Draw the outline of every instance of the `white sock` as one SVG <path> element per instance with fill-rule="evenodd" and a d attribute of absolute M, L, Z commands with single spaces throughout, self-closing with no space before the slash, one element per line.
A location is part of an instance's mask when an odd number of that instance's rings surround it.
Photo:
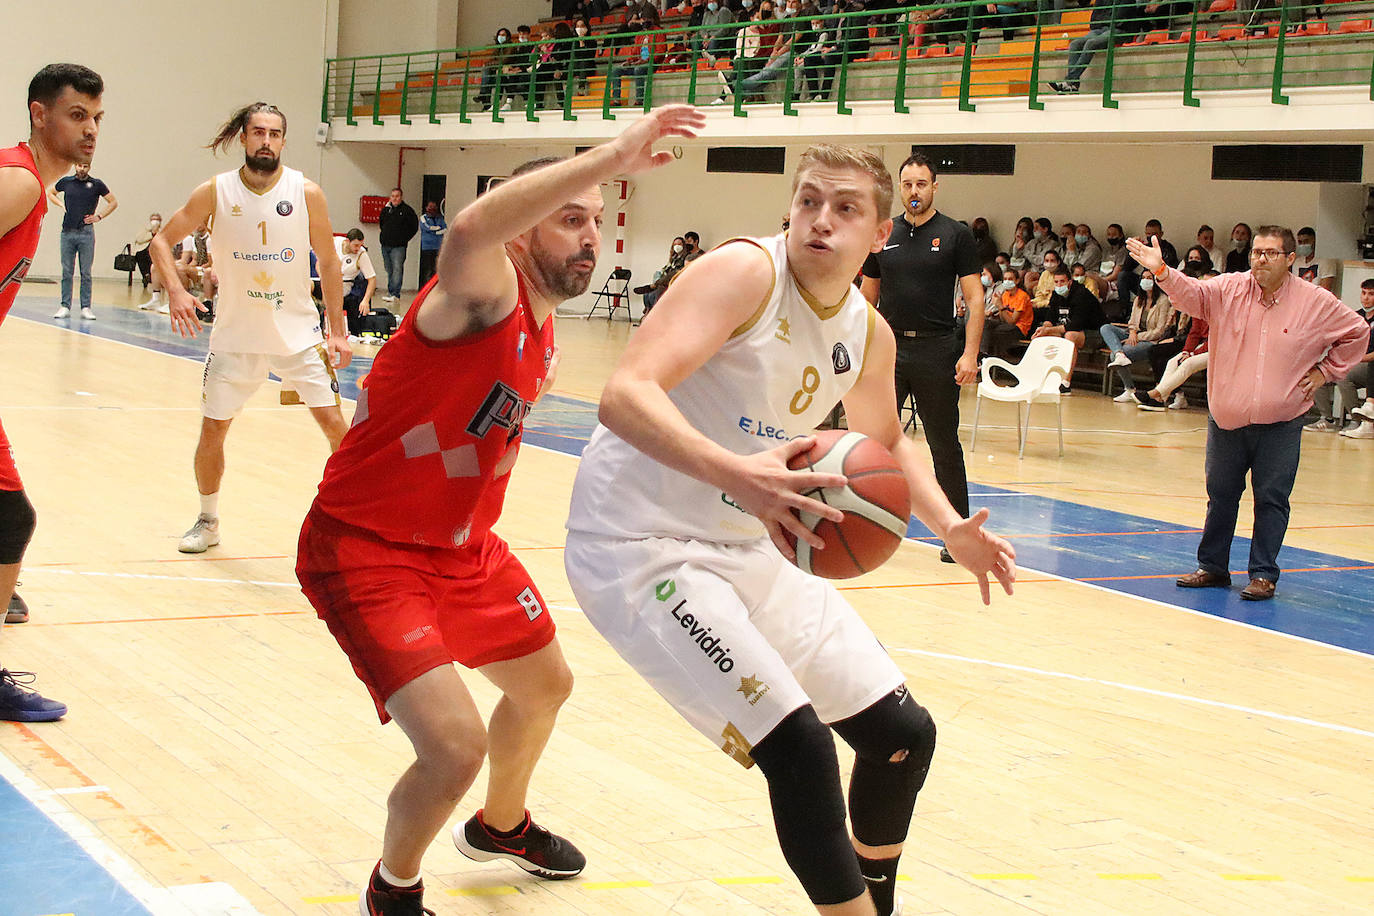
<path fill-rule="evenodd" d="M 200 514 L 209 519 L 217 519 L 217 510 L 218 492 L 209 495 L 201 494 L 200 497 L 201 507 Z"/>
<path fill-rule="evenodd" d="M 421 878 L 418 874 L 411 878 L 400 878 L 391 873 L 384 863 L 379 863 L 379 875 L 386 883 L 394 887 L 402 888 L 407 887 L 412 887 L 420 883 Z"/>

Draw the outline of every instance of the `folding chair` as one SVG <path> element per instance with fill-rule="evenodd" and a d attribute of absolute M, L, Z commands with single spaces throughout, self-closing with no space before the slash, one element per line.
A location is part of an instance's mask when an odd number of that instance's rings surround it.
<path fill-rule="evenodd" d="M 629 304 L 631 271 L 627 268 L 616 268 L 607 278 L 602 288 L 594 294 L 593 305 L 583 320 L 589 320 L 599 308 L 605 308 L 607 312 L 606 320 L 611 321 L 615 311 L 623 307 L 630 318 L 630 308 Z"/>

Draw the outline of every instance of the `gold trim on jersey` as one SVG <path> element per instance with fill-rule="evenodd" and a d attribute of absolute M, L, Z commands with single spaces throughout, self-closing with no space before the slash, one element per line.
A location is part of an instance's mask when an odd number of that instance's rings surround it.
<path fill-rule="evenodd" d="M 863 358 L 861 361 L 857 378 L 862 378 L 872 346 L 875 326 L 878 315 L 876 308 L 871 303 L 867 305 L 867 327 L 865 344 Z"/>
<path fill-rule="evenodd" d="M 279 163 L 277 177 L 273 184 L 260 192 L 256 191 L 243 180 L 242 171 L 243 166 L 233 172 L 236 177 L 247 191 L 255 196 L 264 197 L 271 193 L 281 181 L 285 174 L 285 167 Z"/>
<path fill-rule="evenodd" d="M 821 320 L 829 319 L 838 313 L 848 300 L 849 296 L 849 286 L 833 306 L 825 306 L 801 284 L 795 274 L 791 271 L 789 263 L 789 274 L 799 293 L 805 302 Z"/>
<path fill-rule="evenodd" d="M 759 321 L 771 299 L 776 283 L 777 273 L 771 252 L 755 239 L 744 237 L 735 237 L 726 240 L 715 246 L 714 250 L 736 241 L 749 243 L 758 248 L 768 257 L 770 264 L 771 279 L 769 288 L 759 305 L 749 319 L 732 331 L 729 339 L 734 339 L 746 333 Z"/>

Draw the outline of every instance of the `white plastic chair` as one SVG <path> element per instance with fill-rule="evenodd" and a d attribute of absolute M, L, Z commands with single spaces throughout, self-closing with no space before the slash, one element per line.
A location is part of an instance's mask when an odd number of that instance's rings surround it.
<path fill-rule="evenodd" d="M 1059 388 L 1067 377 L 1072 363 L 1075 347 L 1072 341 L 1051 335 L 1031 340 L 1019 364 L 1014 365 L 998 358 L 987 358 L 982 362 L 970 452 L 976 451 L 976 439 L 983 398 L 1017 404 L 1018 457 L 1022 457 L 1029 428 L 1029 408 L 1032 403 L 1055 403 L 1058 409 L 1059 455 L 1063 456 L 1062 402 Z M 990 379 L 990 369 L 1000 367 L 1017 379 L 1013 386 L 999 386 Z M 1022 420 L 1022 404 L 1025 404 L 1025 421 Z"/>

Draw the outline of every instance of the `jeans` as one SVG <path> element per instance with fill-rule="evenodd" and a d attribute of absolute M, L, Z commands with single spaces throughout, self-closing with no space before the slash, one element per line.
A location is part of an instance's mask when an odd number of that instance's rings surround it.
<path fill-rule="evenodd" d="M 750 95 L 762 92 L 776 78 L 792 65 L 793 53 L 789 50 L 754 74 L 737 80 L 734 86 L 734 91 Z"/>
<path fill-rule="evenodd" d="M 962 447 L 958 437 L 960 388 L 955 379 L 955 365 L 963 353 L 964 343 L 961 332 L 951 330 L 950 334 L 926 338 L 909 338 L 898 335 L 895 374 L 896 402 L 899 406 L 906 404 L 908 397 L 914 397 L 915 410 L 923 429 L 932 458 L 937 481 L 955 510 L 965 519 L 969 514 L 968 487 Z"/>
<path fill-rule="evenodd" d="M 635 98 L 633 106 L 642 106 L 647 76 L 652 68 L 647 62 L 633 65 L 617 65 L 610 68 L 608 79 L 611 85 L 611 104 L 617 106 L 621 104 L 623 95 L 621 84 L 622 77 L 629 75 L 633 78 Z"/>
<path fill-rule="evenodd" d="M 88 225 L 83 228 L 74 230 L 62 230 L 60 238 L 61 283 L 60 289 L 61 306 L 71 308 L 73 269 L 78 256 L 80 260 L 80 304 L 82 309 L 90 308 L 92 295 L 91 282 L 91 267 L 93 259 L 95 242 L 93 225 Z"/>
<path fill-rule="evenodd" d="M 1362 404 L 1356 389 L 1364 388 L 1374 394 L 1371 384 L 1371 369 L 1374 363 L 1359 363 L 1350 372 L 1346 378 L 1340 381 L 1323 385 L 1313 393 L 1313 399 L 1323 418 L 1330 419 L 1343 419 L 1336 416 L 1334 408 L 1334 392 L 1338 387 L 1342 395 L 1342 413 L 1347 414 L 1353 408 Z"/>
<path fill-rule="evenodd" d="M 1227 574 L 1240 499 L 1245 489 L 1248 470 L 1254 497 L 1254 523 L 1248 566 L 1249 575 L 1277 582 L 1280 572 L 1277 559 L 1285 535 L 1290 512 L 1289 499 L 1298 468 L 1304 415 L 1292 420 L 1268 424 L 1252 424 L 1224 431 L 1209 417 L 1205 470 L 1208 502 L 1202 537 L 1197 552 L 1199 568 L 1215 574 Z"/>
<path fill-rule="evenodd" d="M 407 247 L 403 246 L 382 246 L 381 250 L 387 275 L 387 284 L 388 296 L 399 297 L 401 293 Z"/>
<path fill-rule="evenodd" d="M 1069 63 L 1066 79 L 1069 83 L 1075 84 L 1079 82 L 1082 74 L 1088 67 L 1095 53 L 1106 48 L 1110 43 L 1109 31 L 1105 29 L 1091 31 L 1070 41 L 1069 46 Z"/>
<path fill-rule="evenodd" d="M 1119 353 L 1123 353 L 1133 361 L 1147 357 L 1156 344 L 1152 341 L 1141 341 L 1133 345 L 1124 345 L 1129 332 L 1109 323 L 1101 326 L 1099 332 L 1104 342 L 1108 347 L 1113 358 Z M 1114 367 L 1126 390 L 1134 390 L 1135 386 L 1129 365 Z"/>

